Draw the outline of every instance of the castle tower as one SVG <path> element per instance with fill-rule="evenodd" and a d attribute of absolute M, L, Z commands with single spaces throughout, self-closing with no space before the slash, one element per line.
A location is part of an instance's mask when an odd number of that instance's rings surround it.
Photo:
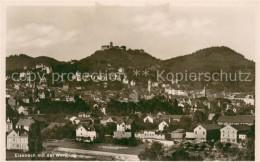
<path fill-rule="evenodd" d="M 110 48 L 114 47 L 113 46 L 113 42 L 110 42 Z"/>

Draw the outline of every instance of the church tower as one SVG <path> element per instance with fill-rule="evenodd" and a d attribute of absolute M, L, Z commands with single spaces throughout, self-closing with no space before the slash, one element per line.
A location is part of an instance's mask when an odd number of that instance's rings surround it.
<path fill-rule="evenodd" d="M 151 90 L 151 82 L 152 81 L 148 80 L 148 91 L 150 94 Z"/>

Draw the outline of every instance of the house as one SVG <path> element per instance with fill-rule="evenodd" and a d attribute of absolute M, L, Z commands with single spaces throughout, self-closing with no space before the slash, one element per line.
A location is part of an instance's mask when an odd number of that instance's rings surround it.
<path fill-rule="evenodd" d="M 22 102 L 26 103 L 30 103 L 30 99 L 28 97 L 24 97 L 20 99 L 22 100 Z"/>
<path fill-rule="evenodd" d="M 208 116 L 208 120 L 210 120 L 211 121 L 215 115 L 215 113 L 210 113 Z"/>
<path fill-rule="evenodd" d="M 27 151 L 29 150 L 28 143 L 28 134 L 26 133 L 24 133 L 20 135 L 15 131 L 13 129 L 7 136 L 7 142 L 6 146 L 7 150 L 18 150 Z"/>
<path fill-rule="evenodd" d="M 78 117 L 82 118 L 86 118 L 84 117 L 89 118 L 91 114 L 91 112 L 79 112 L 78 115 Z"/>
<path fill-rule="evenodd" d="M 182 141 L 184 137 L 185 133 L 184 129 L 177 129 L 171 133 L 171 139 L 175 141 Z"/>
<path fill-rule="evenodd" d="M 151 115 L 148 115 L 143 119 L 144 123 L 149 122 L 150 123 L 154 123 L 155 117 Z"/>
<path fill-rule="evenodd" d="M 154 139 L 161 140 L 165 140 L 168 134 L 158 132 L 152 131 L 151 131 L 145 130 L 147 131 L 139 132 L 135 133 L 135 138 L 146 139 Z"/>
<path fill-rule="evenodd" d="M 11 96 L 8 100 L 8 104 L 13 107 L 16 106 L 16 100 L 12 97 Z"/>
<path fill-rule="evenodd" d="M 26 107 L 20 106 L 17 110 L 19 114 L 29 115 L 28 114 L 28 108 Z"/>
<path fill-rule="evenodd" d="M 29 131 L 31 124 L 35 123 L 35 121 L 32 117 L 26 116 L 28 117 L 24 117 L 19 120 L 16 125 L 16 129 L 23 129 L 27 131 Z"/>
<path fill-rule="evenodd" d="M 219 125 L 215 124 L 201 124 L 197 126 L 194 130 L 195 139 L 196 139 L 197 141 L 204 142 L 211 140 L 215 140 L 214 141 L 219 139 L 220 137 L 220 129 L 221 127 Z"/>
<path fill-rule="evenodd" d="M 253 95 L 248 95 L 242 100 L 248 105 L 255 105 L 255 100 Z"/>
<path fill-rule="evenodd" d="M 42 91 L 43 92 L 39 92 L 38 95 L 40 99 L 45 99 L 45 97 L 46 97 L 44 92 Z"/>
<path fill-rule="evenodd" d="M 110 117 L 106 116 L 108 117 L 100 117 L 100 123 L 103 125 L 105 125 L 110 122 L 114 122 L 114 120 Z"/>
<path fill-rule="evenodd" d="M 162 131 L 166 128 L 164 127 L 169 127 L 169 125 L 164 121 L 162 121 L 158 126 L 158 130 L 161 131 Z"/>
<path fill-rule="evenodd" d="M 135 135 L 136 138 L 145 139 L 153 139 L 155 136 L 156 131 L 155 133 L 155 131 L 145 130 L 147 131 L 140 132 L 136 132 Z"/>
<path fill-rule="evenodd" d="M 228 125 L 226 126 L 221 129 L 220 128 L 221 135 L 220 140 L 221 138 L 221 142 L 237 143 L 242 140 L 246 139 L 248 132 L 250 132 L 250 126 L 246 125 Z"/>
<path fill-rule="evenodd" d="M 20 88 L 20 84 L 14 84 L 14 89 L 19 90 Z"/>
<path fill-rule="evenodd" d="M 75 100 L 74 95 L 68 95 L 65 97 L 65 101 L 68 102 L 75 102 Z"/>
<path fill-rule="evenodd" d="M 12 130 L 13 130 L 13 125 L 12 121 L 8 118 L 7 117 L 6 126 L 6 132 L 8 132 Z"/>
<path fill-rule="evenodd" d="M 129 95 L 129 100 L 134 102 L 138 102 L 138 94 L 134 89 Z"/>
<path fill-rule="evenodd" d="M 218 125 L 225 125 L 223 126 L 230 125 L 241 125 L 239 124 L 253 125 L 255 121 L 255 117 L 252 115 L 237 115 L 235 116 L 220 116 L 217 121 Z"/>
<path fill-rule="evenodd" d="M 79 123 L 82 124 L 86 125 L 93 124 L 95 123 L 94 118 L 86 117 L 79 117 L 75 120 L 79 120 Z"/>
<path fill-rule="evenodd" d="M 72 123 L 73 124 L 79 124 L 80 120 L 75 116 L 73 116 L 70 118 L 69 119 Z"/>
<path fill-rule="evenodd" d="M 113 138 L 121 139 L 122 138 L 128 138 L 132 137 L 132 133 L 130 131 L 132 127 L 133 121 L 132 119 L 126 118 L 124 119 L 119 119 L 117 122 L 117 131 L 114 131 L 114 135 Z"/>
<path fill-rule="evenodd" d="M 37 63 L 35 68 L 38 69 L 43 68 L 45 66 L 41 63 L 38 64 Z"/>
<path fill-rule="evenodd" d="M 131 130 L 131 127 L 133 123 L 133 120 L 128 118 L 124 119 L 119 119 L 117 122 L 117 131 L 120 132 L 125 132 L 127 130 Z"/>
<path fill-rule="evenodd" d="M 92 125 L 88 126 L 84 125 L 79 125 L 76 130 L 76 139 L 77 141 L 88 142 L 93 142 L 96 138 L 97 140 L 97 132 L 96 132 L 94 127 Z"/>
<path fill-rule="evenodd" d="M 170 123 L 171 122 L 175 122 L 173 121 L 179 122 L 182 117 L 182 115 L 162 115 L 160 118 Z"/>
<path fill-rule="evenodd" d="M 63 86 L 63 90 L 68 91 L 69 87 L 69 85 L 68 84 L 64 84 Z"/>
<path fill-rule="evenodd" d="M 194 140 L 195 139 L 195 135 L 194 132 L 185 132 L 185 139 L 190 140 Z"/>

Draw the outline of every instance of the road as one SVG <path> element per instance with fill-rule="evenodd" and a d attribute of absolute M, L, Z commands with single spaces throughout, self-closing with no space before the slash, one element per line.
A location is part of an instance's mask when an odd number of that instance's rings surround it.
<path fill-rule="evenodd" d="M 113 157 L 117 160 L 126 161 L 139 161 L 139 159 L 137 155 L 123 154 L 107 152 L 98 151 L 86 150 L 81 149 L 67 148 L 59 147 L 55 149 L 55 151 L 66 152 L 68 153 L 83 154 L 98 156 L 108 156 Z"/>

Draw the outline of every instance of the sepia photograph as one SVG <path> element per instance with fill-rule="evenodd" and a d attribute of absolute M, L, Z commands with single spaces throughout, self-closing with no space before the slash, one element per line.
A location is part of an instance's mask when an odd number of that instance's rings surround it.
<path fill-rule="evenodd" d="M 34 2 L 18 3 L 5 3 L 2 12 L 5 40 L 3 58 L 1 62 L 5 68 L 1 83 L 5 83 L 1 95 L 4 99 L 3 108 L 5 121 L 2 125 L 4 144 L 5 161 L 166 161 L 256 161 L 255 143 L 256 89 L 256 64 L 259 53 L 259 1 L 168 1 L 129 1 L 124 2 L 114 1 L 81 1 L 77 3 L 58 2 L 53 5 L 49 3 Z"/>

